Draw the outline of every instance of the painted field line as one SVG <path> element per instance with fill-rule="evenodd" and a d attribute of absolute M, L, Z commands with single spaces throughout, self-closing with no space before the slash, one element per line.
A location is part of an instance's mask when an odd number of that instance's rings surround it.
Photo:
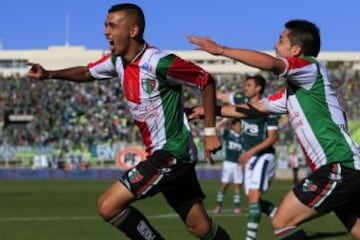
<path fill-rule="evenodd" d="M 100 220 L 102 219 L 98 216 L 47 216 L 29 216 L 25 217 L 0 217 L 0 222 L 20 222 L 37 221 L 41 222 L 42 221 L 80 221 L 78 220 L 85 221 L 89 221 Z M 224 213 L 220 214 L 214 215 L 211 213 L 208 214 L 212 217 L 237 217 L 246 216 L 247 218 L 248 213 L 243 213 L 238 215 L 231 213 L 231 210 L 224 209 Z M 167 214 L 162 214 L 148 215 L 147 217 L 151 219 L 159 219 L 176 218 L 180 217 L 177 214 L 173 213 L 165 213 Z"/>

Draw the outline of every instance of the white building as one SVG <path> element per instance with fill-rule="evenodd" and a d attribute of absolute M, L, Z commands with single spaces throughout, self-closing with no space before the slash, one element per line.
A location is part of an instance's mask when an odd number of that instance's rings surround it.
<path fill-rule="evenodd" d="M 7 76 L 17 73 L 24 74 L 27 72 L 28 68 L 26 64 L 28 62 L 33 62 L 42 64 L 46 69 L 56 69 L 73 66 L 78 66 L 85 65 L 98 59 L 107 52 L 104 50 L 87 49 L 82 46 L 51 46 L 47 49 L 12 50 L 6 50 L 0 49 L 0 74 Z M 203 51 L 173 51 L 169 50 L 168 52 L 171 52 L 185 59 L 196 62 L 206 70 L 215 74 L 231 74 L 257 72 L 257 70 L 249 67 L 237 62 L 224 57 L 214 56 Z M 325 61 L 334 61 L 349 62 L 353 63 L 353 68 L 360 69 L 360 52 L 337 52 L 323 52 L 319 55 L 319 59 Z M 270 51 L 265 51 L 265 52 L 273 55 L 275 53 Z"/>

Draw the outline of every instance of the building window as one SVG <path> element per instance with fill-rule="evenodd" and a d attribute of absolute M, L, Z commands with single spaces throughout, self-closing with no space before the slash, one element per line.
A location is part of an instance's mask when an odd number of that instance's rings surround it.
<path fill-rule="evenodd" d="M 6 59 L 0 59 L 0 69 L 15 69 L 13 68 L 19 69 L 23 69 L 27 68 L 27 66 L 28 60 L 22 59 L 14 59 L 10 60 Z"/>

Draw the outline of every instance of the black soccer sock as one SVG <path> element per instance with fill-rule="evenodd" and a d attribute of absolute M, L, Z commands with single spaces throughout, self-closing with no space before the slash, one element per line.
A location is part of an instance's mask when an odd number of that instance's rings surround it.
<path fill-rule="evenodd" d="M 260 202 L 261 212 L 266 214 L 267 215 L 271 218 L 275 215 L 277 208 L 274 204 L 266 200 L 260 199 Z"/>
<path fill-rule="evenodd" d="M 110 219 L 106 220 L 107 222 L 115 227 L 127 235 L 130 239 L 137 240 L 149 240 L 147 239 L 156 240 L 162 240 L 164 239 L 151 225 L 144 215 L 135 208 L 130 206 L 126 209 L 113 215 Z"/>
<path fill-rule="evenodd" d="M 230 237 L 224 229 L 220 226 L 215 223 L 212 223 L 212 226 L 208 233 L 204 234 L 206 235 L 200 238 L 202 240 L 230 240 Z"/>
<path fill-rule="evenodd" d="M 274 232 L 278 239 L 281 240 L 307 240 L 309 239 L 306 234 L 302 229 L 298 228 L 295 226 L 290 226 L 280 229 L 276 229 Z"/>

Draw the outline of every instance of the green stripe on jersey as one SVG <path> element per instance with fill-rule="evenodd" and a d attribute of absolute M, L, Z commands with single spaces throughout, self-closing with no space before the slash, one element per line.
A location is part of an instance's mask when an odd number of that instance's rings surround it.
<path fill-rule="evenodd" d="M 174 60 L 175 60 L 176 56 L 172 54 L 169 54 L 160 59 L 156 67 L 156 75 L 160 80 L 162 79 L 166 79 L 169 71 Z"/>
<path fill-rule="evenodd" d="M 319 68 L 319 64 L 312 58 L 306 58 L 306 59 L 315 63 L 318 69 L 318 75 L 315 83 L 312 88 L 308 90 L 301 88 L 297 89 L 296 93 L 296 97 L 311 128 L 319 142 L 319 143 L 324 150 L 328 163 L 342 161 L 342 164 L 351 168 L 354 168 L 353 155 L 348 143 L 344 137 L 339 127 L 332 118 L 327 99 L 326 100 L 325 80 L 321 74 Z"/>
<path fill-rule="evenodd" d="M 184 117 L 183 112 L 179 110 L 182 109 L 182 85 L 172 85 L 170 88 L 167 81 L 161 81 L 161 79 L 165 79 L 168 73 L 175 58 L 175 55 L 170 54 L 160 59 L 157 65 L 156 72 L 159 80 L 159 90 L 163 108 L 165 120 L 165 132 L 167 141 L 163 148 L 165 150 L 169 151 L 172 155 L 180 160 L 184 160 L 186 161 L 190 160 L 189 151 L 189 131 L 184 123 Z"/>

